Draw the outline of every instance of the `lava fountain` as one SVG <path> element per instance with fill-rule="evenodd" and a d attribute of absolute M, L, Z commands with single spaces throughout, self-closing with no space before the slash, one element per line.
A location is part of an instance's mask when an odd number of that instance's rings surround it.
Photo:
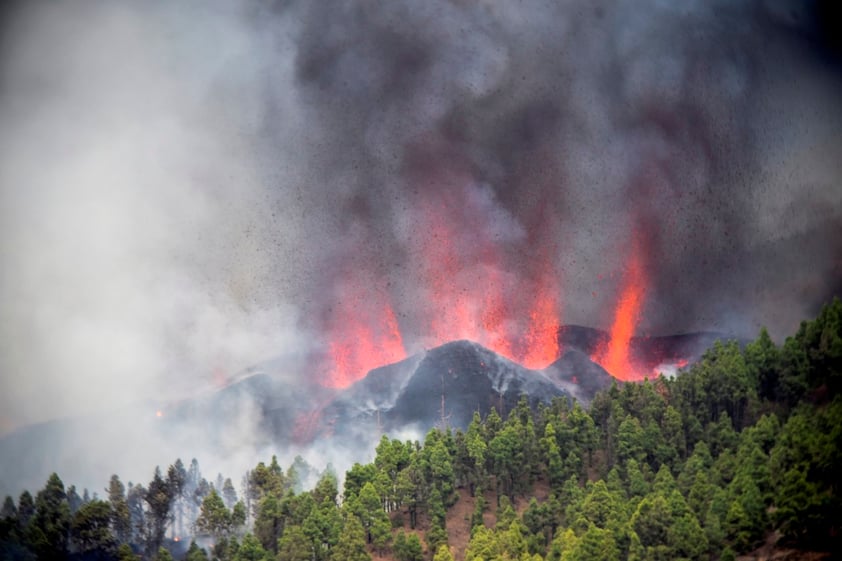
<path fill-rule="evenodd" d="M 333 309 L 328 325 L 329 335 L 327 376 L 321 382 L 328 387 L 345 388 L 374 368 L 399 361 L 406 356 L 403 340 L 390 299 L 385 291 L 380 290 L 357 275 L 352 275 Z"/>
<path fill-rule="evenodd" d="M 646 278 L 644 273 L 639 241 L 635 238 L 624 270 L 621 293 L 615 309 L 613 322 L 609 332 L 609 339 L 591 358 L 617 379 L 626 381 L 639 380 L 649 374 L 636 367 L 630 357 L 630 344 L 640 320 L 640 315 L 646 291 Z"/>

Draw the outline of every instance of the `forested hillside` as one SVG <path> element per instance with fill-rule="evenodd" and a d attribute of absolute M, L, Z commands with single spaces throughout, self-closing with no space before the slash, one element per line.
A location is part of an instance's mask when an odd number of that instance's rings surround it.
<path fill-rule="evenodd" d="M 68 487 L 54 473 L 41 491 L 6 498 L 0 516 L 0 556 L 4 559 L 175 559 L 353 561 L 374 558 L 408 561 L 431 559 L 552 561 L 727 559 L 762 548 L 791 549 L 794 559 L 805 553 L 839 550 L 842 513 L 839 484 L 842 479 L 842 303 L 837 299 L 778 348 L 765 331 L 743 348 L 732 342 L 716 343 L 694 367 L 674 378 L 615 385 L 596 397 L 588 410 L 564 399 L 531 410 L 525 400 L 503 417 L 494 410 L 484 420 L 477 414 L 465 431 L 443 427 L 429 432 L 423 443 L 382 438 L 369 465 L 356 464 L 340 479 L 329 469 L 318 475 L 300 459 L 284 471 L 274 457 L 268 465 L 262 462 L 242 477 L 239 493 L 231 479 L 204 480 L 195 459 L 188 468 L 179 460 L 166 470 L 157 469 L 148 485 L 124 485 L 115 474 L 102 498 Z M 302 481 L 319 480 L 311 490 L 302 490 Z"/>

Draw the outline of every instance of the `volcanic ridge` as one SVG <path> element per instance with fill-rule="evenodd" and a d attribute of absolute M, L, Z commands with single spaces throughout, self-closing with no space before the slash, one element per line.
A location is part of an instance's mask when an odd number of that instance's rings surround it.
<path fill-rule="evenodd" d="M 145 403 L 120 411 L 120 415 L 134 419 L 140 432 L 150 416 L 156 416 L 152 435 L 136 434 L 131 438 L 170 442 L 175 449 L 213 451 L 223 456 L 257 449 L 304 450 L 315 444 L 337 453 L 360 452 L 385 432 L 400 438 L 421 438 L 430 428 L 443 426 L 465 429 L 476 411 L 485 416 L 494 408 L 504 418 L 524 396 L 532 407 L 556 399 L 576 399 L 585 404 L 618 379 L 594 361 L 610 336 L 604 331 L 580 326 L 565 326 L 559 330 L 560 357 L 542 369 L 529 369 L 475 342 L 464 340 L 450 342 L 374 369 L 348 387 L 340 389 L 323 386 L 318 376 L 293 376 L 294 384 L 279 360 L 253 366 L 220 390 L 162 404 Z M 0 439 L 0 468 L 13 480 L 25 480 L 28 472 L 45 463 L 45 458 L 35 456 L 33 450 L 50 450 L 55 462 L 71 465 L 85 447 L 92 426 L 109 426 L 109 415 L 101 415 L 25 427 Z M 632 337 L 629 353 L 639 368 L 673 374 L 679 367 L 698 360 L 704 350 L 719 336 L 711 332 L 659 337 Z M 108 465 L 108 457 L 97 458 L 93 452 L 86 457 L 94 465 Z M 114 442 L 127 437 L 125 433 L 114 433 Z M 250 440 L 241 441 L 244 427 Z"/>

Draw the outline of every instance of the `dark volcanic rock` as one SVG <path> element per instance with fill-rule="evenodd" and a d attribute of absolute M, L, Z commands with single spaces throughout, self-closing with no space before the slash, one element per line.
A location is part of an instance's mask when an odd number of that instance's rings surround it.
<path fill-rule="evenodd" d="M 444 395 L 444 414 L 449 425 L 465 428 L 471 420 L 474 410 L 485 416 L 495 406 L 503 416 L 514 407 L 523 394 L 533 404 L 550 401 L 553 397 L 570 395 L 539 372 L 529 370 L 494 353 L 478 344 L 467 341 L 457 341 L 438 347 L 427 352 L 386 417 L 394 427 L 407 422 L 418 422 L 431 426 L 442 419 L 441 402 Z"/>
<path fill-rule="evenodd" d="M 716 340 L 734 339 L 722 333 L 710 332 L 696 332 L 684 334 L 666 336 L 644 337 L 634 337 L 631 342 L 631 359 L 646 368 L 651 370 L 664 363 L 675 363 L 680 361 L 688 363 L 693 363 L 699 360 L 704 351 L 712 346 Z"/>
<path fill-rule="evenodd" d="M 599 365 L 592 361 L 588 355 L 576 348 L 565 352 L 563 356 L 544 370 L 548 378 L 561 385 L 569 388 L 574 397 L 585 403 L 589 403 L 597 392 L 610 386 L 614 378 Z"/>
<path fill-rule="evenodd" d="M 526 396 L 532 406 L 556 397 L 570 397 L 569 392 L 551 380 L 542 372 L 527 369 L 475 343 L 468 341 L 457 341 L 446 344 L 397 363 L 371 371 L 367 376 L 346 390 L 322 410 L 319 434 L 349 437 L 354 434 L 376 430 L 395 432 L 410 428 L 422 433 L 443 422 L 457 428 L 466 428 L 476 410 L 484 417 L 494 407 L 504 416 L 516 405 L 521 396 Z"/>
<path fill-rule="evenodd" d="M 631 362 L 646 370 L 652 370 L 660 365 L 681 362 L 692 363 L 697 361 L 703 352 L 719 339 L 723 340 L 732 338 L 723 333 L 713 332 L 695 332 L 683 334 L 664 336 L 637 336 L 632 338 L 629 345 Z M 608 332 L 593 328 L 574 325 L 565 325 L 560 328 L 558 337 L 560 348 L 570 351 L 578 351 L 589 357 L 599 352 L 608 342 L 610 338 Z"/>
<path fill-rule="evenodd" d="M 564 325 L 559 328 L 558 335 L 559 348 L 567 350 L 577 350 L 582 352 L 589 356 L 594 354 L 597 350 L 608 342 L 609 336 L 607 332 L 599 329 L 575 325 Z"/>

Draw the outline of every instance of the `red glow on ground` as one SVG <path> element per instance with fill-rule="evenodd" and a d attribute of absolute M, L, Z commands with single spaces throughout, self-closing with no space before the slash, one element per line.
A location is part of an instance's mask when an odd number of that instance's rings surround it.
<path fill-rule="evenodd" d="M 640 372 L 630 359 L 630 343 L 639 322 L 646 289 L 646 282 L 638 243 L 634 243 L 623 277 L 623 286 L 620 297 L 615 309 L 614 318 L 609 334 L 609 340 L 605 346 L 597 351 L 591 358 L 617 379 L 625 381 L 640 380 L 647 374 Z"/>
<path fill-rule="evenodd" d="M 408 257 L 403 274 L 413 280 L 408 293 L 398 292 L 379 274 L 375 254 L 358 253 L 338 271 L 334 304 L 328 311 L 325 333 L 327 339 L 326 372 L 319 382 L 328 387 L 344 388 L 364 377 L 370 370 L 405 359 L 408 351 L 415 352 L 460 339 L 471 340 L 530 369 L 543 369 L 560 357 L 559 338 L 562 280 L 552 257 L 559 251 L 552 241 L 559 239 L 550 230 L 522 233 L 515 222 L 488 212 L 490 193 L 479 188 L 462 188 L 471 177 L 454 170 L 441 172 L 435 198 L 421 192 L 408 208 L 407 229 L 411 234 L 401 242 Z M 620 286 L 607 341 L 590 356 L 618 380 L 635 381 L 651 375 L 653 364 L 636 363 L 631 345 L 639 323 L 647 289 L 643 247 L 639 237 L 634 237 L 623 272 L 611 273 L 610 278 L 619 278 Z M 394 304 L 402 306 L 400 321 L 396 314 Z M 535 213 L 545 212 L 537 204 Z M 525 246 L 530 255 L 522 255 Z"/>
<path fill-rule="evenodd" d="M 326 405 L 330 403 L 330 399 L 326 399 L 317 405 L 313 410 L 303 412 L 297 415 L 292 428 L 293 443 L 302 444 L 312 442 L 317 435 L 320 429 L 324 429 L 328 427 L 320 426 L 323 411 Z"/>

